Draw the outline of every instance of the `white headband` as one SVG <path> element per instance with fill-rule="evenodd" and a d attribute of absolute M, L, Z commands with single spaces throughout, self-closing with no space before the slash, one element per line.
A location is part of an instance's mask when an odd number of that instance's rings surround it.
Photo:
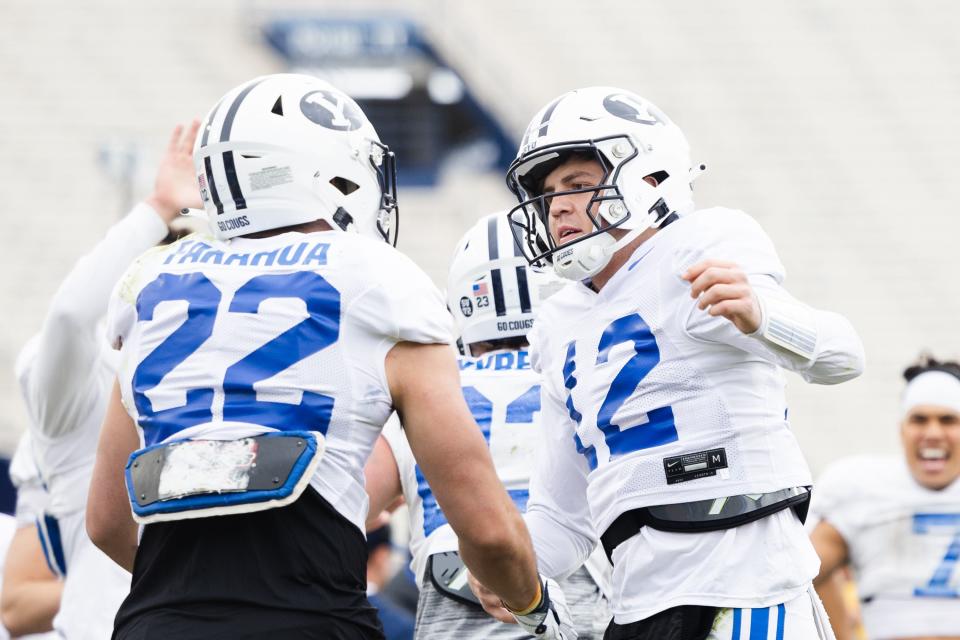
<path fill-rule="evenodd" d="M 948 408 L 960 414 L 960 379 L 953 375 L 942 371 L 927 371 L 919 375 L 909 382 L 903 394 L 901 402 L 901 413 L 904 417 L 915 407 L 921 405 L 929 405 Z"/>

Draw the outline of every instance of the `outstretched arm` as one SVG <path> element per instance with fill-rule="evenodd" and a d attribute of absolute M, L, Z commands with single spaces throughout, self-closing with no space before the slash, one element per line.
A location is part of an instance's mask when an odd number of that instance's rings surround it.
<path fill-rule="evenodd" d="M 524 517 L 530 531 L 540 570 L 547 577 L 562 580 L 578 569 L 591 554 L 598 541 L 592 521 L 586 496 L 587 479 L 590 469 L 586 458 L 577 452 L 574 439 L 575 427 L 564 405 L 545 380 L 541 387 L 541 419 L 537 429 L 541 446 L 537 448 L 535 468 L 530 481 L 530 497 Z"/>
<path fill-rule="evenodd" d="M 574 428 L 563 404 L 544 382 L 541 387 L 541 416 L 537 434 L 540 445 L 537 449 L 535 466 L 530 483 L 530 495 L 524 519 L 529 529 L 540 572 L 549 579 L 562 580 L 582 566 L 597 544 L 597 536 L 592 523 L 586 498 L 587 476 L 589 469 L 586 459 L 576 451 L 573 438 Z M 486 612 L 503 622 L 512 622 L 513 618 L 501 605 L 498 598 L 471 573 L 470 585 Z"/>
<path fill-rule="evenodd" d="M 59 608 L 63 584 L 50 570 L 44 556 L 36 526 L 28 525 L 17 529 L 8 549 L 3 574 L 3 586 L 0 604 L 3 626 L 14 636 L 51 631 L 53 619 Z"/>
<path fill-rule="evenodd" d="M 528 533 L 522 519 L 496 474 L 487 446 L 465 403 L 459 382 L 459 373 L 452 348 L 447 345 L 430 345 L 400 342 L 390 351 L 386 360 L 386 371 L 391 393 L 415 457 L 451 526 L 458 535 L 461 557 L 473 573 L 513 608 L 524 609 L 537 599 L 539 592 L 539 579 Z"/>
<path fill-rule="evenodd" d="M 86 530 L 92 542 L 119 565 L 131 573 L 138 545 L 138 527 L 133 519 L 125 482 L 125 467 L 131 453 L 141 446 L 133 421 L 123 406 L 118 383 L 115 383 L 101 430 L 96 459 L 92 476 L 86 510 Z"/>
<path fill-rule="evenodd" d="M 864 369 L 864 349 L 859 337 L 848 321 L 841 315 L 811 308 L 793 297 L 771 277 L 763 274 L 748 275 L 737 263 L 723 260 L 709 259 L 698 262 L 683 273 L 682 278 L 690 283 L 691 302 L 686 326 L 688 334 L 695 338 L 728 343 L 800 374 L 806 381 L 824 384 L 835 384 L 857 377 Z"/>
<path fill-rule="evenodd" d="M 378 436 L 364 470 L 366 488 L 369 498 L 369 507 L 367 519 L 367 529 L 371 530 L 384 511 L 391 511 L 398 506 L 402 498 L 402 489 L 399 469 L 391 447 L 383 436 Z"/>
<path fill-rule="evenodd" d="M 106 313 L 111 292 L 131 261 L 166 237 L 168 225 L 184 207 L 199 206 L 200 200 L 192 165 L 192 147 L 200 123 L 196 120 L 187 130 L 182 125 L 175 128 L 159 166 L 153 193 L 110 229 L 107 234 L 89 253 L 79 260 L 61 284 L 54 296 L 39 337 L 36 358 L 23 382 L 28 407 L 40 432 L 47 437 L 56 437 L 71 429 L 77 422 L 70 417 L 82 412 L 81 406 L 97 396 L 89 393 L 90 385 L 97 384 L 96 378 L 88 374 L 93 370 L 103 346 L 97 332 L 97 324 Z"/>

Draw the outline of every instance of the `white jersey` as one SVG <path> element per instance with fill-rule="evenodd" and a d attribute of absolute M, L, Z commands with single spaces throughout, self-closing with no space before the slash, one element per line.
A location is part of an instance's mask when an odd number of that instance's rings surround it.
<path fill-rule="evenodd" d="M 494 466 L 501 481 L 520 512 L 525 513 L 529 494 L 529 484 L 539 437 L 540 397 L 540 376 L 531 370 L 528 350 L 496 350 L 478 357 L 459 357 L 461 384 L 466 402 L 489 447 Z M 458 550 L 458 539 L 439 506 L 430 487 L 417 464 L 398 420 L 394 415 L 382 432 L 392 450 L 398 466 L 404 498 L 408 506 L 411 524 L 411 567 L 418 584 L 422 585 L 427 559 L 433 554 Z M 588 571 L 604 592 L 607 588 L 606 575 L 609 571 L 605 556 L 599 550 L 586 563 Z"/>
<path fill-rule="evenodd" d="M 573 562 L 590 547 L 584 531 L 604 532 L 621 513 L 641 507 L 771 491 L 811 483 L 810 472 L 788 423 L 781 365 L 798 372 L 812 382 L 837 382 L 856 375 L 862 346 L 847 320 L 833 313 L 809 310 L 815 320 L 814 357 L 809 360 L 754 336 L 743 335 L 731 322 L 699 310 L 681 273 L 706 258 L 734 261 L 746 272 L 758 298 L 794 301 L 781 286 L 785 272 L 768 237 L 752 218 L 738 211 L 710 208 L 680 218 L 644 242 L 599 293 L 577 282 L 545 301 L 530 338 L 533 366 L 543 372 L 543 422 L 551 426 L 531 492 L 531 509 L 543 522 L 532 527 L 534 538 L 547 535 L 551 519 L 578 533 L 567 552 L 547 562 Z M 667 533 L 646 527 L 614 550 L 612 609 L 618 623 L 629 623 L 681 604 L 734 607 L 765 607 L 799 597 L 817 572 L 818 560 L 796 516 L 788 510 L 735 529 L 698 534 Z"/>
<path fill-rule="evenodd" d="M 67 575 L 60 610 L 54 621 L 55 630 L 66 637 L 82 639 L 110 637 L 116 610 L 129 590 L 130 576 L 91 543 L 85 529 L 85 508 L 101 425 L 116 373 L 117 358 L 103 337 L 103 322 L 111 292 L 124 270 L 139 254 L 161 241 L 168 231 L 165 223 L 149 205 L 139 204 L 122 220 L 113 226 L 102 240 L 74 266 L 55 293 L 40 334 L 29 341 L 17 359 L 16 372 L 30 421 L 33 455 L 48 493 L 45 516 L 37 521 L 52 568 Z"/>
<path fill-rule="evenodd" d="M 397 342 L 450 343 L 452 324 L 439 292 L 422 271 L 394 248 L 350 232 L 327 231 L 308 234 L 291 232 L 260 239 L 236 238 L 228 242 L 197 235 L 147 253 L 131 267 L 115 293 L 108 322 L 109 336 L 122 346 L 119 379 L 123 401 L 146 445 L 187 438 L 234 439 L 273 431 L 308 430 L 325 434 L 326 449 L 310 484 L 343 516 L 363 531 L 368 502 L 363 482 L 363 465 L 380 431 L 393 409 L 384 368 L 385 356 Z"/>
<path fill-rule="evenodd" d="M 101 322 L 107 311 L 110 293 L 125 269 L 137 256 L 163 239 L 167 232 L 166 224 L 148 205 L 139 204 L 128 216 L 112 227 L 104 239 L 77 263 L 61 284 L 53 298 L 41 332 L 26 345 L 17 360 L 17 376 L 30 420 L 35 458 L 50 495 L 49 513 L 57 518 L 84 511 L 100 428 L 116 370 L 116 358 L 103 338 Z"/>
<path fill-rule="evenodd" d="M 15 515 L 17 528 L 35 525 L 38 518 L 42 518 L 48 501 L 48 496 L 34 458 L 31 435 L 29 430 L 22 434 L 10 463 L 9 472 L 11 481 L 17 492 Z"/>
<path fill-rule="evenodd" d="M 956 571 L 957 558 L 960 553 L 960 481 L 938 491 L 927 489 L 914 480 L 902 456 L 858 456 L 837 461 L 826 470 L 815 486 L 810 515 L 828 521 L 844 537 L 861 599 L 864 624 L 869 637 L 878 640 L 908 637 L 960 636 L 960 572 Z"/>

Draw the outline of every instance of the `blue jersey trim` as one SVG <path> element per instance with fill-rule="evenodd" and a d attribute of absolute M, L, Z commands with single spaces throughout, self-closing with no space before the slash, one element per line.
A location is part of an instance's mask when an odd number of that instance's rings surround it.
<path fill-rule="evenodd" d="M 36 528 L 46 562 L 52 573 L 61 578 L 66 576 L 67 568 L 58 519 L 50 515 L 44 513 L 42 517 L 36 520 Z"/>
<path fill-rule="evenodd" d="M 769 608 L 751 609 L 750 635 L 748 640 L 766 640 L 769 627 Z"/>

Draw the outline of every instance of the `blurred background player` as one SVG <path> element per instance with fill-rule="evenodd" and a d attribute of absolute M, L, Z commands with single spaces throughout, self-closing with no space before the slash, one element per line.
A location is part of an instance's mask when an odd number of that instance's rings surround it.
<path fill-rule="evenodd" d="M 404 416 L 413 449 L 426 475 L 445 489 L 436 493 L 460 534 L 464 556 L 531 628 L 542 627 L 544 637 L 560 638 L 556 607 L 537 575 L 533 551 L 522 519 L 500 484 L 459 389 L 449 318 L 439 292 L 420 269 L 393 248 L 397 230 L 395 160 L 355 101 L 330 85 L 307 75 L 281 74 L 256 78 L 232 89 L 209 111 L 194 151 L 195 173 L 215 237 L 186 239 L 144 255 L 125 274 L 110 303 L 109 341 L 121 350 L 121 364 L 102 430 L 87 511 L 87 528 L 97 545 L 133 574 L 131 592 L 117 612 L 115 638 L 289 637 L 383 638 L 382 628 L 366 596 L 366 549 L 363 533 L 368 500 L 363 487 L 363 465 L 386 419 L 395 409 Z M 130 510 L 144 527 L 140 538 Z"/>
<path fill-rule="evenodd" d="M 25 345 L 17 360 L 17 377 L 30 421 L 33 455 L 49 495 L 42 523 L 46 532 L 47 556 L 52 568 L 65 578 L 61 603 L 54 624 L 57 631 L 71 638 L 103 639 L 110 635 L 116 610 L 129 588 L 130 577 L 91 544 L 84 527 L 84 513 L 100 427 L 119 360 L 105 341 L 103 322 L 111 292 L 124 270 L 138 255 L 167 238 L 183 207 L 200 207 L 193 174 L 191 153 L 199 122 L 189 127 L 176 126 L 158 167 L 153 193 L 110 229 L 105 237 L 73 267 L 54 295 L 41 331 Z"/>
<path fill-rule="evenodd" d="M 540 435 L 540 377 L 531 370 L 526 336 L 542 301 L 566 284 L 550 272 L 537 272 L 527 266 L 513 238 L 503 213 L 482 217 L 458 242 L 448 275 L 447 305 L 454 318 L 462 353 L 459 364 L 463 395 L 488 445 L 499 476 L 520 512 L 526 511 L 529 480 Z M 529 634 L 513 625 L 502 624 L 485 613 L 467 586 L 467 575 L 457 552 L 458 540 L 414 458 L 398 421 L 389 421 L 366 467 L 367 487 L 371 497 L 371 513 L 377 513 L 402 494 L 409 509 L 412 560 L 411 567 L 420 588 L 416 632 L 416 638 L 528 638 Z M 575 570 L 560 583 L 581 639 L 599 638 L 609 619 L 602 590 L 607 570 L 605 559 L 600 551 Z"/>
<path fill-rule="evenodd" d="M 781 638 L 807 640 L 832 636 L 810 582 L 817 572 L 817 558 L 802 525 L 809 498 L 810 472 L 788 423 L 781 367 L 800 373 L 809 383 L 834 384 L 856 377 L 863 368 L 863 347 L 845 318 L 801 304 L 783 288 L 784 270 L 770 239 L 753 219 L 742 212 L 723 208 L 695 210 L 692 194 L 693 169 L 685 135 L 659 108 L 634 93 L 611 87 L 592 87 L 559 95 L 534 116 L 506 180 L 520 202 L 509 216 L 529 262 L 551 268 L 573 282 L 544 304 L 530 338 L 533 367 L 542 373 L 543 422 L 549 425 L 532 481 L 527 520 L 533 540 L 567 538 L 537 556 L 547 576 L 581 563 L 593 549 L 595 528 L 612 563 L 611 621 L 605 640 L 661 638 L 698 639 Z"/>
<path fill-rule="evenodd" d="M 368 526 L 366 535 L 368 556 L 367 563 L 367 595 L 370 602 L 376 609 L 382 623 L 386 640 L 411 640 L 414 636 L 414 615 L 384 594 L 383 589 L 394 575 L 393 551 L 391 540 L 392 531 L 387 514 L 381 514 L 385 517 L 374 527 Z"/>
<path fill-rule="evenodd" d="M 10 466 L 11 481 L 17 490 L 16 510 L 12 525 L 16 530 L 3 532 L 11 536 L 0 543 L 0 554 L 4 555 L 2 591 L 0 595 L 0 613 L 3 627 L 12 637 L 47 638 L 59 637 L 52 632 L 54 617 L 59 608 L 63 584 L 61 579 L 51 570 L 43 548 L 51 545 L 44 512 L 48 497 L 38 470 L 33 460 L 29 429 L 22 435 Z"/>
<path fill-rule="evenodd" d="M 864 626 L 870 640 L 960 639 L 960 576 L 956 570 L 960 549 L 960 404 L 960 364 L 926 357 L 903 372 L 907 383 L 901 399 L 900 437 L 903 449 L 902 456 L 859 456 L 836 461 L 817 482 L 812 508 L 813 515 L 820 519 L 810 536 L 822 561 L 817 585 L 829 580 L 835 571 L 846 564 L 852 568 L 860 599 Z M 842 619 L 847 613 L 842 610 L 830 616 Z"/>

